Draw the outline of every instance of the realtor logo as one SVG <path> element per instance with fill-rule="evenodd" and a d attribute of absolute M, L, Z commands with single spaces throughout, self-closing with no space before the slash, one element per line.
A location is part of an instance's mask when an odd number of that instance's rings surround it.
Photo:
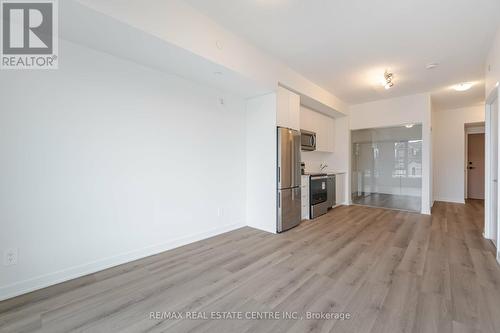
<path fill-rule="evenodd" d="M 11 0 L 0 0 L 1 6 L 2 30 L 1 35 L 2 39 L 1 44 L 1 69 L 57 69 L 58 65 L 58 43 L 57 0 L 33 0 L 29 1 Z"/>

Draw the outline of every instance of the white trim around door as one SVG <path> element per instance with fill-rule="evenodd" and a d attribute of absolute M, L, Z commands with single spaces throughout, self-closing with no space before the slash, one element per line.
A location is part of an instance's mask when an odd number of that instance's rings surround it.
<path fill-rule="evenodd" d="M 493 91 L 489 95 L 486 101 L 485 112 L 485 162 L 486 166 L 485 179 L 485 218 L 484 237 L 493 241 L 497 249 L 496 259 L 500 264 L 500 255 L 498 243 L 500 239 L 500 229 L 498 216 L 500 216 L 499 188 L 498 175 L 500 175 L 500 164 L 498 162 L 500 142 L 499 137 L 499 119 L 500 109 L 498 101 L 500 94 L 500 89 L 497 85 Z M 496 123 L 492 124 L 492 119 Z"/>

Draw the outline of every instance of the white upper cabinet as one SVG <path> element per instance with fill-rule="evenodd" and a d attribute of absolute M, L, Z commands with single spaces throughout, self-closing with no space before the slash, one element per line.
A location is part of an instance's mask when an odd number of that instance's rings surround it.
<path fill-rule="evenodd" d="M 281 127 L 292 128 L 290 129 L 300 130 L 300 96 L 297 94 L 290 91 L 280 86 L 279 85 L 277 93 L 277 125 Z"/>
<path fill-rule="evenodd" d="M 302 106 L 300 109 L 300 121 L 301 129 L 311 131 L 316 133 L 316 150 L 323 152 L 334 152 L 335 134 L 335 120 L 325 115 Z"/>
<path fill-rule="evenodd" d="M 288 127 L 289 121 L 289 91 L 281 87 L 278 87 L 277 96 L 277 125 L 281 127 Z"/>
<path fill-rule="evenodd" d="M 300 97 L 299 95 L 292 92 L 290 92 L 289 97 L 289 122 L 290 126 L 289 127 L 296 130 L 300 130 Z"/>
<path fill-rule="evenodd" d="M 304 107 L 300 105 L 300 95 L 278 85 L 277 96 L 277 126 L 298 130 L 305 129 L 316 133 L 316 150 L 323 152 L 334 152 L 335 128 L 335 120 L 323 114 Z"/>

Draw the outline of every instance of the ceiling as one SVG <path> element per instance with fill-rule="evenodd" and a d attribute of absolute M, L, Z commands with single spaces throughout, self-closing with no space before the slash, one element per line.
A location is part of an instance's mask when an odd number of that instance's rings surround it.
<path fill-rule="evenodd" d="M 346 102 L 352 104 L 431 91 L 436 107 L 449 108 L 476 104 L 484 100 L 484 74 L 486 54 L 500 20 L 500 0 L 494 0 L 328 0 L 186 0 L 190 4 L 228 29 L 276 57 L 303 75 L 331 92 Z M 395 87 L 386 91 L 379 83 L 385 68 L 395 73 Z M 466 81 L 473 81 L 477 85 L 467 92 L 458 93 L 450 89 L 451 85 Z M 428 63 L 439 63 L 438 67 L 431 70 L 425 69 Z"/>
<path fill-rule="evenodd" d="M 253 81 L 206 59 L 169 43 L 162 39 L 97 11 L 77 1 L 60 1 L 59 6 L 60 12 L 64 13 L 59 20 L 59 33 L 62 39 L 83 45 L 148 67 L 171 74 L 186 78 L 195 82 L 213 87 L 220 93 L 220 98 L 224 99 L 224 91 L 245 98 L 261 95 L 269 92 L 272 88 Z M 86 29 L 80 28 L 87 25 Z M 93 22 L 89 26 L 88 22 Z"/>

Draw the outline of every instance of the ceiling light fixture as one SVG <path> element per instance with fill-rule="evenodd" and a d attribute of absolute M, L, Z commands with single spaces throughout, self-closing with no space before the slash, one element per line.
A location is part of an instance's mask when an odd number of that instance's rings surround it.
<path fill-rule="evenodd" d="M 391 73 L 386 70 L 384 74 L 384 79 L 382 82 L 383 85 L 386 90 L 390 89 L 394 85 L 393 80 L 393 73 Z"/>
<path fill-rule="evenodd" d="M 408 124 L 404 126 L 409 129 L 413 127 L 415 125 L 413 124 Z"/>
<path fill-rule="evenodd" d="M 453 86 L 453 89 L 456 91 L 462 92 L 470 89 L 473 85 L 473 83 L 471 82 L 465 82 Z"/>
<path fill-rule="evenodd" d="M 426 65 L 426 69 L 430 70 L 435 68 L 438 67 L 439 64 L 437 63 L 430 63 Z"/>

